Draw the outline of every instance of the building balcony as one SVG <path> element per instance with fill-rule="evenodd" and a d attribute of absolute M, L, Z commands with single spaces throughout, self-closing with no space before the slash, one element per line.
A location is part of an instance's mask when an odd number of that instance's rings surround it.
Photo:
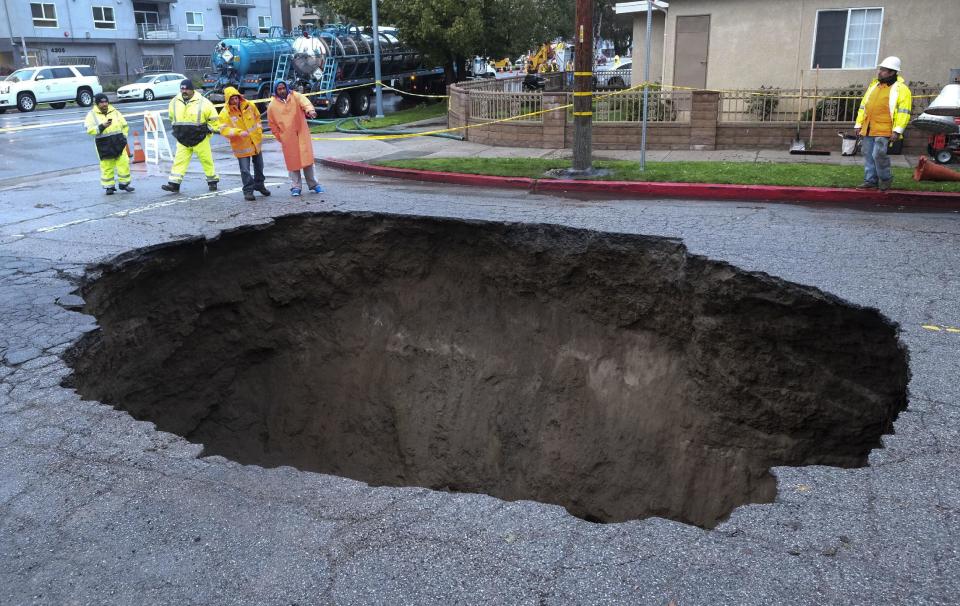
<path fill-rule="evenodd" d="M 178 30 L 175 26 L 167 24 L 137 24 L 138 40 L 143 43 L 167 43 L 180 40 L 180 34 Z"/>
<path fill-rule="evenodd" d="M 255 4 L 255 0 L 218 0 L 218 4 L 223 7 L 248 8 L 253 8 Z"/>

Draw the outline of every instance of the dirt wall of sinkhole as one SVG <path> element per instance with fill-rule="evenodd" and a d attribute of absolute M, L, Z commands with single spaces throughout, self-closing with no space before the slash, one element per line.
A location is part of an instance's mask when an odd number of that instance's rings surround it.
<path fill-rule="evenodd" d="M 235 230 L 212 241 L 197 240 L 131 254 L 92 272 L 82 294 L 101 328 L 82 339 L 66 356 L 75 371 L 68 383 L 83 395 L 115 406 L 204 447 L 204 452 L 263 467 L 284 465 L 361 480 L 374 485 L 419 486 L 559 504 L 583 519 L 613 522 L 657 515 L 710 528 L 741 503 L 772 501 L 776 489 L 770 466 L 818 464 L 861 467 L 906 404 L 907 356 L 893 325 L 876 311 L 854 306 L 821 291 L 689 254 L 678 240 L 548 226 L 370 214 L 327 213 L 282 218 L 270 227 Z"/>

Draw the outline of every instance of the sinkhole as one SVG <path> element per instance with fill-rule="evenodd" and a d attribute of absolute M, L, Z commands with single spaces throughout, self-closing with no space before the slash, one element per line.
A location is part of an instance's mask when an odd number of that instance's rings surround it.
<path fill-rule="evenodd" d="M 854 306 L 821 291 L 690 254 L 678 240 L 532 224 L 513 224 L 359 213 L 322 213 L 280 218 L 271 226 L 236 230 L 211 241 L 195 240 L 133 253 L 90 271 L 81 292 L 99 325 L 65 355 L 74 371 L 67 383 L 87 398 L 108 403 L 204 447 L 204 453 L 267 467 L 286 465 L 387 486 L 417 486 L 557 504 L 587 521 L 617 522 L 657 515 L 710 528 L 743 503 L 772 501 L 777 488 L 769 467 L 809 465 L 862 466 L 905 405 L 909 362 L 894 325 L 875 310 Z"/>

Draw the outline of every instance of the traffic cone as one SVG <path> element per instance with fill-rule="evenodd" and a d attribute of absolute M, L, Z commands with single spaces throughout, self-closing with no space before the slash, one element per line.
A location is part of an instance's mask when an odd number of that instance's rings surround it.
<path fill-rule="evenodd" d="M 139 135 L 138 131 L 133 131 L 133 158 L 132 163 L 144 163 L 146 160 L 144 150 L 141 144 L 139 139 Z"/>
<path fill-rule="evenodd" d="M 927 156 L 921 156 L 919 160 L 913 176 L 916 181 L 926 180 L 937 181 L 960 181 L 960 173 L 928 161 Z"/>

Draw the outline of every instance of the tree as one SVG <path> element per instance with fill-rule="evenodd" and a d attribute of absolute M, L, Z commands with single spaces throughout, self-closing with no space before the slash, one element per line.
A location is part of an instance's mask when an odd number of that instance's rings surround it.
<path fill-rule="evenodd" d="M 569 37 L 573 21 L 573 2 L 549 2 L 545 0 L 478 0 L 466 3 L 461 0 L 381 0 L 378 8 L 380 23 L 397 27 L 403 42 L 425 53 L 431 61 L 444 65 L 449 83 L 464 77 L 462 69 L 467 57 L 479 54 L 495 57 L 514 56 L 558 36 Z M 336 12 L 359 24 L 368 25 L 371 19 L 371 0 L 328 0 L 327 4 Z"/>

